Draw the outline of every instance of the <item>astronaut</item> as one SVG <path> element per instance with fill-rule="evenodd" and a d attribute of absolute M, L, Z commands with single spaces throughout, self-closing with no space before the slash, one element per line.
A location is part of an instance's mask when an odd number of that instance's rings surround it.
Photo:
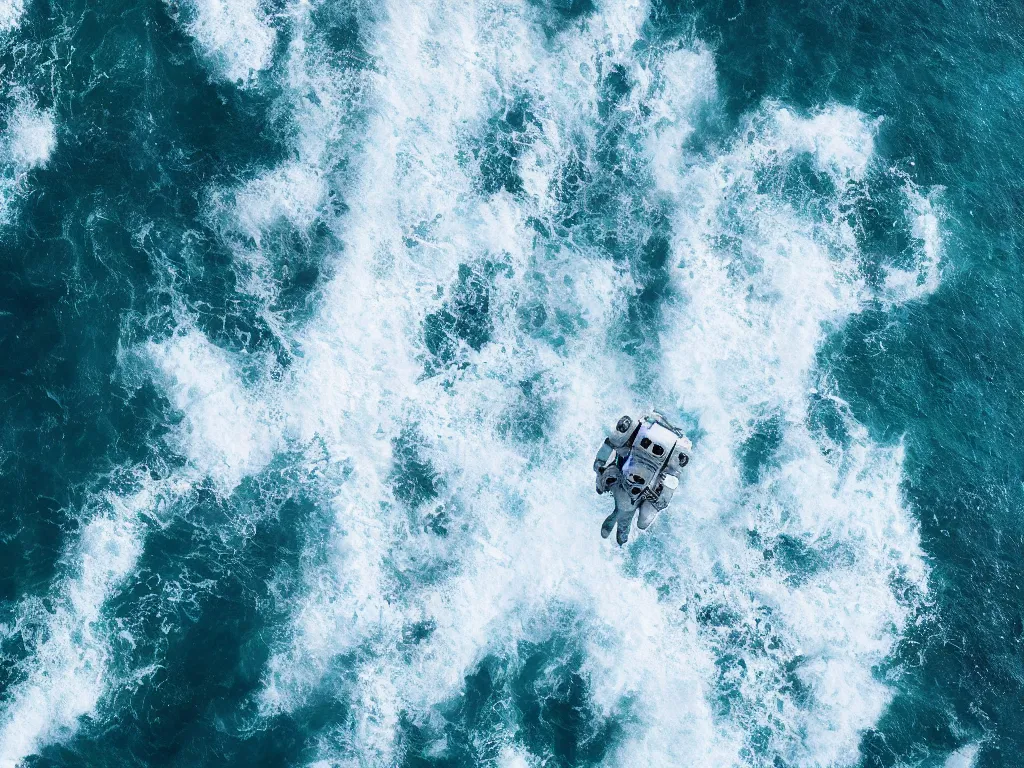
<path fill-rule="evenodd" d="M 603 522 L 601 536 L 606 539 L 617 524 L 616 540 L 619 546 L 626 544 L 634 515 L 639 510 L 637 525 L 639 530 L 646 530 L 658 514 L 668 506 L 678 485 L 681 470 L 687 466 L 692 448 L 690 441 L 657 412 L 653 412 L 638 422 L 626 415 L 619 419 L 611 436 L 606 439 L 597 454 L 594 464 L 597 494 L 611 492 L 615 503 L 614 512 Z"/>

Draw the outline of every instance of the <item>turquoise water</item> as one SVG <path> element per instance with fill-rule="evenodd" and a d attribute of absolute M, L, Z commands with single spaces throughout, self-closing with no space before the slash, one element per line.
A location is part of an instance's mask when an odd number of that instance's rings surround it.
<path fill-rule="evenodd" d="M 1024 315 L 1019 256 L 1024 228 L 1024 12 L 1017 4 L 680 2 L 666 0 L 82 2 L 0 1 L 0 765 L 633 766 L 1017 766 L 1024 748 L 1022 416 Z M 622 551 L 598 537 L 607 502 L 593 494 L 590 463 L 608 424 L 655 405 L 689 431 L 695 454 L 669 512 Z"/>

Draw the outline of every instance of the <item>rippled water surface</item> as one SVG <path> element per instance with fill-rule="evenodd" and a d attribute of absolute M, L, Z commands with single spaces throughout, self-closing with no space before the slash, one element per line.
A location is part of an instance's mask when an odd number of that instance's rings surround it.
<path fill-rule="evenodd" d="M 1019 406 L 1024 387 L 1024 11 L 1015 3 L 608 0 L 0 0 L 0 768 L 23 766 L 946 766 L 1019 766 L 1024 758 L 1024 417 Z M 621 551 L 597 535 L 609 501 L 594 494 L 590 462 L 608 424 L 655 405 L 689 432 L 695 452 L 670 511 Z"/>

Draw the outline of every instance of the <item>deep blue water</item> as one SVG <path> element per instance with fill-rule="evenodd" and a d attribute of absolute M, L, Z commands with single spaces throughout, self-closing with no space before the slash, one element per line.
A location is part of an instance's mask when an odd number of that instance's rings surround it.
<path fill-rule="evenodd" d="M 378 2 L 0 0 L 0 766 L 246 765 L 391 766 L 1016 766 L 1024 763 L 1024 448 L 1024 289 L 1024 6 L 1010 3 L 567 0 Z M 694 441 L 693 461 L 668 513 L 622 551 L 598 537 L 606 500 L 592 493 L 591 456 L 617 417 L 660 406 Z"/>

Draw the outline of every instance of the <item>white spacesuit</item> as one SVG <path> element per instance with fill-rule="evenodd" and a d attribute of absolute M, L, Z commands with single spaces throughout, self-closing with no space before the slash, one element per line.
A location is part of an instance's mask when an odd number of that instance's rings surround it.
<path fill-rule="evenodd" d="M 602 524 L 601 535 L 606 539 L 617 524 L 616 540 L 620 546 L 626 543 L 634 514 L 639 510 L 637 528 L 644 531 L 659 513 L 667 507 L 678 484 L 681 471 L 688 463 L 691 444 L 681 431 L 672 426 L 656 411 L 638 421 L 624 415 L 617 423 L 614 432 L 604 442 L 595 459 L 596 489 L 599 494 L 611 492 L 615 503 L 614 511 Z"/>

